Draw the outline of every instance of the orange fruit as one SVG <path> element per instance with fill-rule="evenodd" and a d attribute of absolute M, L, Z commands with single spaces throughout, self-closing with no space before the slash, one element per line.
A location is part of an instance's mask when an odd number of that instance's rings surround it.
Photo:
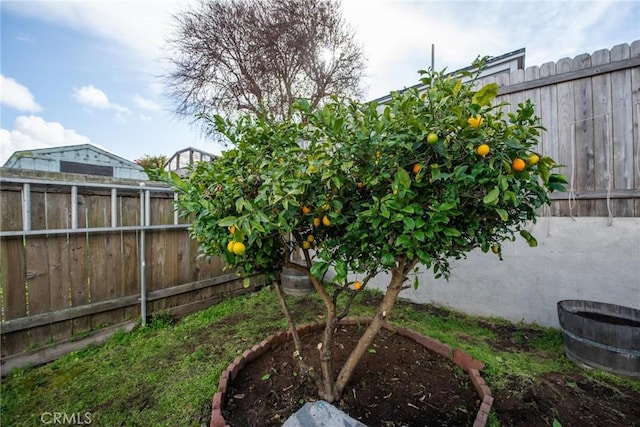
<path fill-rule="evenodd" d="M 244 254 L 246 249 L 245 245 L 241 242 L 234 242 L 232 249 L 232 252 L 236 255 L 240 256 Z"/>
<path fill-rule="evenodd" d="M 354 282 L 354 289 L 357 291 L 361 289 L 362 285 L 363 284 L 359 281 L 355 281 L 357 282 Z"/>
<path fill-rule="evenodd" d="M 538 163 L 540 159 L 538 155 L 534 153 L 529 156 L 527 163 L 532 166 L 537 164 Z"/>
<path fill-rule="evenodd" d="M 314 236 L 312 235 L 308 235 L 306 239 L 306 241 L 310 242 L 310 243 L 314 242 Z"/>
<path fill-rule="evenodd" d="M 433 133 L 429 133 L 427 137 L 427 142 L 429 145 L 433 145 L 437 143 L 438 141 L 438 136 L 436 133 L 432 132 Z"/>
<path fill-rule="evenodd" d="M 517 159 L 514 159 L 511 166 L 514 171 L 519 172 L 525 169 L 526 166 L 525 161 L 519 158 L 515 158 Z"/>
<path fill-rule="evenodd" d="M 229 227 L 229 230 L 230 234 L 233 234 L 231 235 L 235 234 L 236 229 L 234 225 L 233 225 Z"/>
<path fill-rule="evenodd" d="M 311 213 L 311 208 L 310 208 L 307 206 L 303 206 L 302 209 L 303 214 L 306 214 L 304 215 Z"/>
<path fill-rule="evenodd" d="M 361 181 L 357 183 L 357 187 L 361 189 L 365 187 L 365 184 Z"/>
<path fill-rule="evenodd" d="M 320 218 L 315 217 L 313 220 L 313 224 L 315 227 L 319 227 L 321 223 L 321 222 Z"/>
<path fill-rule="evenodd" d="M 414 164 L 413 168 L 413 172 L 414 174 L 418 174 L 419 170 L 420 172 L 421 166 L 419 163 L 415 163 L 417 164 Z"/>
<path fill-rule="evenodd" d="M 490 149 L 490 147 L 486 144 L 482 144 L 476 149 L 477 154 L 483 157 L 484 157 L 489 153 Z"/>
<path fill-rule="evenodd" d="M 302 248 L 306 250 L 310 249 L 311 247 L 311 243 L 308 241 L 304 241 L 302 244 Z"/>
<path fill-rule="evenodd" d="M 492 252 L 495 254 L 499 254 L 501 251 L 501 247 L 498 245 L 493 245 L 491 248 Z"/>
<path fill-rule="evenodd" d="M 331 222 L 327 215 L 324 215 L 322 219 L 322 224 L 328 227 L 329 226 L 331 225 Z"/>
<path fill-rule="evenodd" d="M 227 246 L 227 250 L 230 252 L 233 252 L 233 247 L 235 243 L 235 241 L 233 240 L 229 242 Z"/>

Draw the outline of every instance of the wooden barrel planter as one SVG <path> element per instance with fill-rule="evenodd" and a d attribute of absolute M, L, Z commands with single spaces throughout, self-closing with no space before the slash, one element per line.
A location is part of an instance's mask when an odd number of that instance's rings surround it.
<path fill-rule="evenodd" d="M 309 294 L 314 291 L 313 285 L 307 275 L 303 272 L 294 268 L 283 267 L 280 278 L 282 291 L 288 295 L 295 296 L 303 296 Z"/>
<path fill-rule="evenodd" d="M 640 310 L 612 304 L 580 300 L 564 300 L 557 303 L 558 315 L 563 337 L 566 356 L 581 366 L 590 367 L 629 377 L 640 378 Z"/>

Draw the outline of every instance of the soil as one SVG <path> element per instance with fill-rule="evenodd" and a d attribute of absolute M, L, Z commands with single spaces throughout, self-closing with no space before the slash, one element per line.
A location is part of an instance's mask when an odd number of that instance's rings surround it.
<path fill-rule="evenodd" d="M 352 380 L 335 406 L 370 427 L 423 426 L 472 426 L 480 404 L 479 397 L 465 373 L 448 360 L 430 352 L 412 341 L 396 334 L 383 330 L 379 334 L 369 352 L 358 367 Z M 507 379 L 507 385 L 499 390 L 492 388 L 494 399 L 492 415 L 503 426 L 552 426 L 556 420 L 563 426 L 609 426 L 640 427 L 640 392 L 591 379 L 578 371 L 567 373 L 549 373 L 525 380 L 514 377 Z M 228 424 L 233 427 L 279 426 L 305 403 L 317 399 L 317 390 L 314 383 L 298 374 L 298 366 L 292 356 L 294 349 L 293 343 L 289 342 L 267 353 L 242 369 L 227 391 L 223 414 Z M 357 326 L 341 326 L 336 334 L 333 352 L 337 368 L 341 365 L 362 332 Z M 496 335 L 505 339 L 496 341 L 496 348 L 510 348 L 514 351 L 527 351 L 527 334 L 535 334 L 535 330 L 519 329 L 520 340 L 513 342 L 513 330 L 496 330 Z M 320 340 L 320 332 L 303 337 L 303 344 L 311 366 L 318 366 L 315 347 Z"/>

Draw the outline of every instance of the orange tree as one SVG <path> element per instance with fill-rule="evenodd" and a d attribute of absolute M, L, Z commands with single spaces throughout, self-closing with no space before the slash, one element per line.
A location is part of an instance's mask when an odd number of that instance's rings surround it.
<path fill-rule="evenodd" d="M 193 215 L 191 234 L 200 241 L 203 253 L 223 256 L 227 264 L 243 276 L 262 271 L 272 277 L 285 314 L 293 333 L 301 370 L 315 378 L 320 397 L 330 402 L 338 399 L 357 365 L 392 309 L 399 293 L 405 288 L 410 274 L 420 263 L 438 276 L 448 277 L 450 260 L 462 258 L 475 247 L 501 256 L 501 242 L 520 234 L 533 247 L 537 242 L 523 227 L 536 218 L 536 210 L 549 201 L 548 192 L 562 187 L 565 178 L 552 172 L 554 160 L 535 153 L 541 128 L 530 101 L 520 104 L 515 112 L 503 115 L 502 105 L 491 105 L 499 89 L 492 83 L 474 91 L 476 75 L 421 71 L 421 82 L 430 88 L 422 94 L 413 88 L 392 94 L 390 102 L 381 105 L 336 99 L 320 108 L 311 108 L 306 101 L 297 101 L 293 118 L 281 121 L 246 116 L 232 122 L 217 116 L 204 116 L 210 126 L 228 138 L 233 147 L 212 163 L 199 163 L 187 178 L 168 177 L 180 195 L 176 206 L 184 214 Z M 321 369 L 308 366 L 295 331 L 295 326 L 279 287 L 279 273 L 283 265 L 304 270 L 324 302 L 327 322 L 322 341 L 318 346 Z M 367 286 L 370 279 L 381 272 L 391 273 L 386 292 L 369 325 L 336 378 L 333 374 L 331 348 L 338 321 L 347 314 L 358 292 Z M 302 263 L 291 262 L 297 252 Z M 361 280 L 353 282 L 354 272 Z"/>

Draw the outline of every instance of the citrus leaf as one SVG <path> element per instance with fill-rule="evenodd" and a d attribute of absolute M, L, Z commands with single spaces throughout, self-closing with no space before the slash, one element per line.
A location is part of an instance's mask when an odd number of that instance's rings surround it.
<path fill-rule="evenodd" d="M 271 375 L 272 374 L 266 373 L 268 374 L 263 375 L 261 378 L 262 381 L 266 381 L 270 379 Z"/>
<path fill-rule="evenodd" d="M 398 170 L 396 174 L 396 176 L 401 185 L 406 188 L 410 187 L 411 183 L 411 179 L 409 174 L 406 170 L 402 168 L 398 168 Z"/>
<path fill-rule="evenodd" d="M 497 96 L 499 88 L 496 83 L 491 83 L 482 87 L 479 91 L 474 94 L 472 99 L 472 103 L 481 106 L 489 105 L 493 99 Z"/>
<path fill-rule="evenodd" d="M 321 278 L 327 271 L 330 265 L 326 262 L 316 262 L 311 266 L 310 271 L 310 272 L 313 276 L 317 278 Z"/>
<path fill-rule="evenodd" d="M 500 217 L 502 221 L 507 221 L 508 219 L 508 213 L 503 209 L 497 208 L 496 211 Z"/>
<path fill-rule="evenodd" d="M 489 205 L 495 204 L 497 201 L 500 191 L 498 187 L 494 187 L 483 199 L 483 203 Z"/>

